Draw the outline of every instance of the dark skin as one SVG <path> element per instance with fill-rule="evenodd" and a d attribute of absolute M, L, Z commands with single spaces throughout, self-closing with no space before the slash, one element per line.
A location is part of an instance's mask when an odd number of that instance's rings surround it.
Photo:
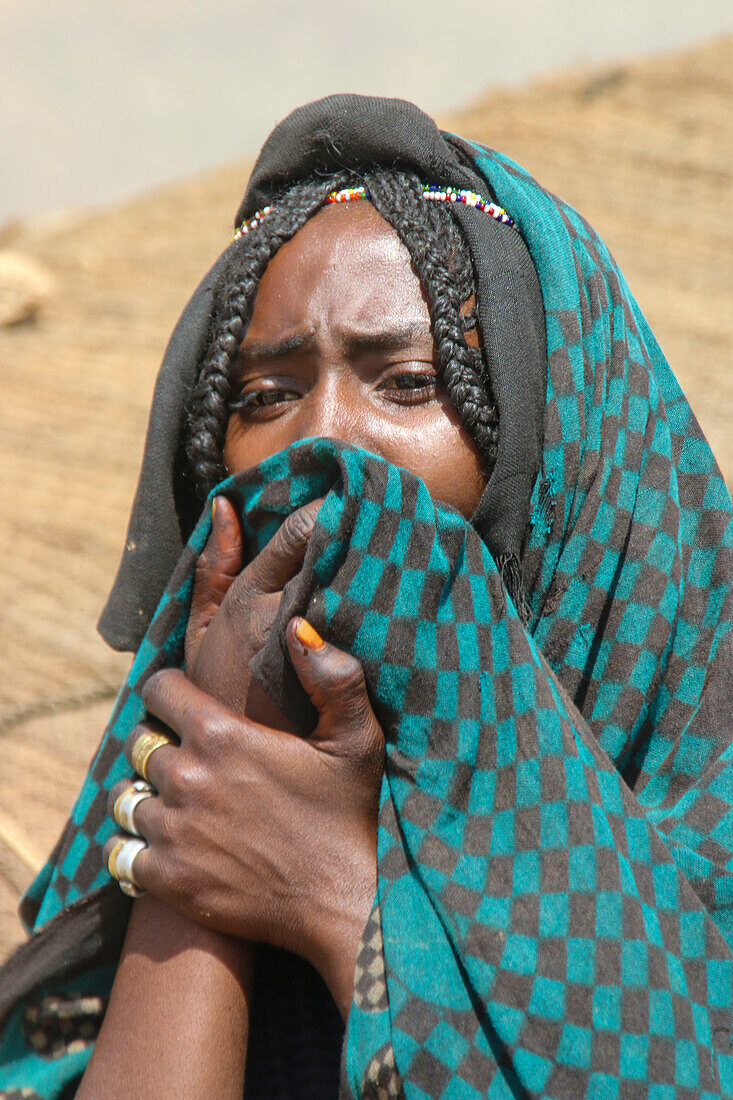
<path fill-rule="evenodd" d="M 274 943 L 306 957 L 323 976 L 344 1018 L 348 1015 L 358 944 L 375 895 L 377 811 L 385 745 L 356 659 L 320 640 L 302 619 L 289 623 L 285 638 L 294 669 L 319 712 L 318 728 L 307 738 L 297 735 L 251 679 L 248 668 L 277 614 L 283 586 L 300 569 L 319 501 L 292 515 L 266 549 L 243 570 L 241 530 L 231 504 L 219 501 L 211 538 L 197 570 L 193 608 L 186 639 L 186 676 L 174 669 L 156 674 L 145 687 L 148 722 L 131 733 L 126 753 L 145 727 L 174 730 L 181 744 L 158 749 L 149 760 L 149 778 L 159 793 L 138 806 L 134 820 L 150 845 L 135 861 L 135 875 L 150 895 L 135 902 L 107 1016 L 78 1096 L 242 1096 L 252 942 Z M 302 438 L 325 435 L 364 447 L 421 476 L 433 496 L 471 517 L 486 483 L 482 459 L 436 379 L 435 351 L 425 296 L 398 236 L 367 201 L 323 209 L 274 256 L 262 279 L 234 374 L 234 410 L 227 428 L 224 456 L 229 472 L 240 472 Z M 111 792 L 110 805 L 129 784 L 124 781 Z M 151 1028 L 156 1037 L 156 1057 L 149 1058 Z"/>
<path fill-rule="evenodd" d="M 483 460 L 446 395 L 435 384 L 436 363 L 427 302 L 399 237 L 367 201 L 326 208 L 307 223 L 270 263 L 259 286 L 253 317 L 240 351 L 238 373 L 240 398 L 250 403 L 243 415 L 231 417 L 223 456 L 230 472 L 248 467 L 303 437 L 322 436 L 340 439 L 374 452 L 422 477 L 433 498 L 449 503 L 468 518 L 473 513 L 486 483 Z M 302 345 L 289 351 L 285 342 Z"/>

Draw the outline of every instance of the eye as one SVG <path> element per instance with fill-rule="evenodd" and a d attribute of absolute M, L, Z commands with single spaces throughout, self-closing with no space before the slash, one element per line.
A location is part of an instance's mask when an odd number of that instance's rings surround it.
<path fill-rule="evenodd" d="M 437 378 L 434 372 L 404 371 L 386 378 L 377 388 L 388 395 L 389 400 L 405 404 L 418 403 L 432 399 L 435 395 L 437 387 Z"/>
<path fill-rule="evenodd" d="M 301 396 L 297 391 L 283 388 L 264 388 L 256 390 L 250 390 L 243 393 L 237 398 L 230 402 L 230 410 L 245 415 L 249 413 L 256 414 L 258 410 L 266 410 L 278 405 L 298 400 Z"/>

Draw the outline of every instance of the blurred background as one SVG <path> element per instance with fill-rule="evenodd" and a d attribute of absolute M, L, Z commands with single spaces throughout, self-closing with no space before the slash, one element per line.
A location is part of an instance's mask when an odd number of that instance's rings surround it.
<path fill-rule="evenodd" d="M 18 899 L 58 836 L 129 662 L 105 649 L 94 628 L 121 551 L 141 451 L 152 385 L 167 337 L 194 285 L 227 243 L 252 158 L 276 121 L 308 98 L 343 90 L 405 96 L 434 114 L 442 125 L 508 152 L 584 213 L 607 239 L 700 419 L 729 483 L 733 485 L 733 376 L 729 370 L 733 321 L 733 36 L 730 0 L 618 0 L 604 7 L 579 0 L 514 0 L 511 10 L 493 0 L 395 0 L 291 2 L 132 0 L 100 4 L 94 0 L 0 0 L 0 367 L 3 403 L 0 603 L 4 639 L 0 652 L 0 958 L 24 937 L 15 913 Z"/>

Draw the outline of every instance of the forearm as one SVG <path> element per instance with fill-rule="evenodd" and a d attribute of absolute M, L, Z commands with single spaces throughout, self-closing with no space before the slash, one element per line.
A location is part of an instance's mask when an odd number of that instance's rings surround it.
<path fill-rule="evenodd" d="M 242 1100 L 247 1041 L 253 948 L 242 941 L 207 930 L 148 895 L 135 902 L 106 1016 L 92 1057 L 77 1094 L 78 1100 L 147 1098 L 175 1097 L 179 1100 L 209 1097 Z"/>

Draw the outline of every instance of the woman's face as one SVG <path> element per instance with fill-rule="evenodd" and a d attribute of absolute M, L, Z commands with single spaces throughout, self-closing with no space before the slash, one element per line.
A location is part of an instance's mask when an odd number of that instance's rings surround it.
<path fill-rule="evenodd" d="M 436 384 L 436 361 L 427 303 L 407 252 L 395 232 L 367 201 L 327 206 L 315 216 L 272 258 L 260 282 L 250 324 L 234 365 L 232 398 L 235 406 L 226 431 L 224 458 L 229 473 L 245 470 L 300 439 L 313 436 L 329 437 L 362 447 L 421 477 L 433 497 L 453 506 L 468 519 L 473 513 L 486 483 L 483 459 L 446 395 Z"/>

